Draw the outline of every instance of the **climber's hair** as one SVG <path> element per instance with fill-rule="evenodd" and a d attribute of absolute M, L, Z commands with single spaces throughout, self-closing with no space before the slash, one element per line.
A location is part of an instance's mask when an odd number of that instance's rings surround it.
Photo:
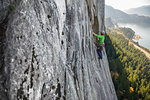
<path fill-rule="evenodd" d="M 104 35 L 106 33 L 102 32 L 99 32 L 102 34 L 100 35 Z"/>

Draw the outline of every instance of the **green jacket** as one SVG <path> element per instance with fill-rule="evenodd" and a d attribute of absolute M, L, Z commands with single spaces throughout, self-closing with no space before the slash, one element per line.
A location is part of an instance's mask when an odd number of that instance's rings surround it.
<path fill-rule="evenodd" d="M 103 44 L 104 43 L 104 39 L 105 39 L 104 35 L 100 35 L 96 34 L 94 35 L 99 38 L 98 42 L 99 44 Z"/>

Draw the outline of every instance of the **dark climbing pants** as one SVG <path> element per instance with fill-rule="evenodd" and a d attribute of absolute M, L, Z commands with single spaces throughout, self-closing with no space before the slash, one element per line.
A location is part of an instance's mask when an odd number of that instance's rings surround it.
<path fill-rule="evenodd" d="M 101 60 L 102 58 L 102 51 L 99 49 L 97 49 L 98 54 L 100 58 Z"/>

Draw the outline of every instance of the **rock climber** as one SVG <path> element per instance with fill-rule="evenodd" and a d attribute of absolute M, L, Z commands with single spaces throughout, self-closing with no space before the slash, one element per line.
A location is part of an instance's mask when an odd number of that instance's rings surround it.
<path fill-rule="evenodd" d="M 103 31 L 102 30 L 101 35 L 95 34 L 96 33 L 92 32 L 93 35 L 99 38 L 97 45 L 97 51 L 100 59 L 102 59 L 102 50 L 103 50 L 105 35 L 104 37 L 105 31 Z"/>

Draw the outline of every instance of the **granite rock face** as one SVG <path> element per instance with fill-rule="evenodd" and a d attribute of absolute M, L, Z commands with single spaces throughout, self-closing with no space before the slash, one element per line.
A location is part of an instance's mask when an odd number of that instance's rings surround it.
<path fill-rule="evenodd" d="M 1 56 L 0 63 L 0 67 L 1 71 L 0 76 L 0 100 L 117 100 L 115 91 L 110 74 L 109 67 L 105 50 L 103 52 L 103 59 L 99 61 L 94 42 L 94 38 L 91 33 L 93 31 L 98 32 L 104 29 L 104 0 L 4 0 L 0 0 L 0 41 L 0 48 L 1 46 L 0 55 Z"/>

